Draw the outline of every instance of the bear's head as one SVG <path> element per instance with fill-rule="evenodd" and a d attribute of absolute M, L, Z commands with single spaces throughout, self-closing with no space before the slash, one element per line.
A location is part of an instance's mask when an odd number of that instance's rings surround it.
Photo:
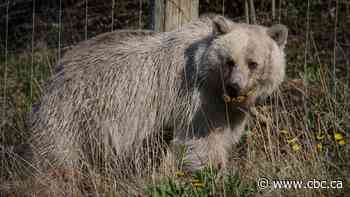
<path fill-rule="evenodd" d="M 205 87 L 202 91 L 208 91 L 211 96 L 235 98 L 245 98 L 239 102 L 245 105 L 253 105 L 257 98 L 265 97 L 271 94 L 283 80 L 285 73 L 285 61 L 284 48 L 287 40 L 288 30 L 284 25 L 274 25 L 270 27 L 266 27 L 258 25 L 252 25 L 235 23 L 221 16 L 217 16 L 212 19 L 213 23 L 213 39 L 206 49 L 202 56 L 200 66 L 203 66 L 201 70 L 205 71 Z"/>

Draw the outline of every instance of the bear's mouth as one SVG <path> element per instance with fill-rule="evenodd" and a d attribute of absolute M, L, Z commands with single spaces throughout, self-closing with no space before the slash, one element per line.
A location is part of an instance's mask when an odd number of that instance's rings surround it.
<path fill-rule="evenodd" d="M 224 90 L 225 94 L 229 96 L 230 97 L 234 98 L 240 96 L 240 88 L 236 85 L 226 85 Z"/>
<path fill-rule="evenodd" d="M 223 99 L 225 102 L 226 103 L 242 103 L 246 101 L 248 97 L 255 95 L 256 91 L 256 87 L 252 87 L 249 91 L 242 92 L 242 94 L 241 95 L 238 91 L 234 91 L 230 90 L 232 91 L 231 93 L 229 89 L 226 89 L 226 93 L 224 93 L 223 98 Z"/>

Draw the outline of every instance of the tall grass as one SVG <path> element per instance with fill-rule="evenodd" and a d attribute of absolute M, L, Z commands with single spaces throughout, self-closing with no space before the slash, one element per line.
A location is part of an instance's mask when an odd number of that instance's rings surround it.
<path fill-rule="evenodd" d="M 0 63 L 1 67 L 0 72 L 0 76 L 5 76 L 6 71 L 6 78 L 0 78 L 1 84 L 7 84 L 0 86 L 1 92 L 6 92 L 0 98 L 2 105 L 2 112 L 3 112 L 1 128 L 2 134 L 0 137 L 0 146 L 2 153 L 2 160 L 6 162 L 1 167 L 7 169 L 3 171 L 1 178 L 22 174 L 21 169 L 16 169 L 19 167 L 23 167 L 22 165 L 18 166 L 18 163 L 27 163 L 22 159 L 29 158 L 25 155 L 12 154 L 16 152 L 25 154 L 28 149 L 28 140 L 30 137 L 30 133 L 27 128 L 27 124 L 28 114 L 40 97 L 44 88 L 44 84 L 52 73 L 52 67 L 55 61 L 53 54 L 55 51 L 42 49 L 40 50 L 36 50 L 32 53 L 25 53 L 18 55 L 9 54 L 6 58 L 7 65 L 4 64 L 5 59 L 0 57 Z M 3 69 L 6 65 L 7 69 Z"/>

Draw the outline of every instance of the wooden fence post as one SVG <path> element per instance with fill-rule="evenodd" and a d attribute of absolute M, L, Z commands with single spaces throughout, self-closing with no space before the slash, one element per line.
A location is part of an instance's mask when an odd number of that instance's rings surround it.
<path fill-rule="evenodd" d="M 178 28 L 194 19 L 198 18 L 199 0 L 153 0 L 152 8 L 152 29 L 158 32 L 169 31 Z"/>

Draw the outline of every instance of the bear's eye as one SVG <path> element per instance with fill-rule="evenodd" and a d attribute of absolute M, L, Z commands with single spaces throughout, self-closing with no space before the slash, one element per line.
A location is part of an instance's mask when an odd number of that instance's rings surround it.
<path fill-rule="evenodd" d="M 253 70 L 257 68 L 258 65 L 259 64 L 253 61 L 249 61 L 248 64 L 249 69 Z"/>
<path fill-rule="evenodd" d="M 235 66 L 235 62 L 232 60 L 228 60 L 226 63 L 226 65 L 230 68 L 231 68 Z"/>

